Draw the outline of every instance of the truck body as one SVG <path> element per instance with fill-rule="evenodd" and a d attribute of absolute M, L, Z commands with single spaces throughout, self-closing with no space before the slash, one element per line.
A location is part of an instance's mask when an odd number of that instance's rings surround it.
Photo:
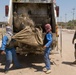
<path fill-rule="evenodd" d="M 43 27 L 46 23 L 50 23 L 51 27 L 52 27 L 53 39 L 55 42 L 54 41 L 54 46 L 56 46 L 57 42 L 57 27 L 56 29 L 57 23 L 57 14 L 56 5 L 57 7 L 55 0 L 9 0 L 9 7 L 8 5 L 9 9 L 7 15 L 8 13 L 8 23 L 10 23 L 10 25 L 13 25 L 13 31 L 14 29 L 14 21 L 13 16 L 14 18 L 14 12 L 15 12 L 19 15 L 25 13 L 27 13 L 32 20 L 34 21 L 35 25 L 40 26 L 42 27 L 43 31 L 44 34 L 44 28 Z M 42 51 L 41 52 L 39 48 L 39 50 L 35 50 L 28 47 L 28 48 L 24 50 L 20 50 L 20 48 L 17 48 L 17 52 L 25 54 L 26 53 L 32 53 L 30 52 L 35 53 L 41 53 Z"/>

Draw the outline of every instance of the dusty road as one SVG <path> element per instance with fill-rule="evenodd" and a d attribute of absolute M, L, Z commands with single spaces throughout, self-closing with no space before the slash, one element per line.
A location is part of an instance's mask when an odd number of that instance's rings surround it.
<path fill-rule="evenodd" d="M 62 33 L 62 57 L 61 59 L 60 54 L 54 54 L 52 58 L 53 59 L 55 63 L 54 64 L 52 60 L 53 65 L 52 63 L 51 67 L 52 71 L 51 74 L 47 74 L 50 75 L 76 75 L 76 65 L 72 64 L 71 64 L 74 60 L 74 50 L 72 42 L 73 33 L 63 32 Z M 19 69 L 11 69 L 7 75 L 47 75 L 43 72 L 42 71 L 43 66 L 44 68 L 43 56 L 41 55 L 31 55 L 33 56 L 29 55 L 31 56 L 18 56 L 20 62 L 23 66 L 23 68 Z M 3 72 L 4 65 L 0 65 L 0 75 L 5 75 Z M 51 54 L 50 57 L 52 56 Z M 59 42 L 60 43 L 60 39 Z M 59 45 L 60 48 L 60 44 Z"/>

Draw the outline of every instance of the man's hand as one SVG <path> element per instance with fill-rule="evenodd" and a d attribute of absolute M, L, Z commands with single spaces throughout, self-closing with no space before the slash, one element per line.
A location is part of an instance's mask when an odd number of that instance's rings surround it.
<path fill-rule="evenodd" d="M 72 40 L 72 44 L 74 44 L 74 40 Z"/>
<path fill-rule="evenodd" d="M 5 51 L 1 50 L 0 53 L 1 55 L 5 55 L 7 53 Z"/>
<path fill-rule="evenodd" d="M 44 50 L 46 47 L 47 46 L 43 46 Z"/>

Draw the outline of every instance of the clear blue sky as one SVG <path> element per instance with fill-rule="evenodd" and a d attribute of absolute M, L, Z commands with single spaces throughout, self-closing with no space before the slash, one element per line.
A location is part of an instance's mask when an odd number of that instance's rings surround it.
<path fill-rule="evenodd" d="M 58 6 L 59 4 L 60 10 L 59 19 L 57 20 L 61 21 L 65 21 L 63 22 L 68 21 L 73 19 L 73 8 L 75 8 L 74 13 L 74 18 L 76 21 L 76 0 L 56 0 L 57 4 Z M 68 15 L 65 15 L 66 14 Z"/>
<path fill-rule="evenodd" d="M 56 0 L 57 4 L 58 6 L 59 4 L 60 10 L 60 14 L 58 20 L 61 21 L 66 21 L 64 20 L 68 21 L 73 19 L 73 8 L 75 8 L 75 13 L 74 11 L 75 15 L 74 13 L 74 19 L 76 19 L 76 0 Z M 4 10 L 5 6 L 5 5 L 9 4 L 9 0 L 0 0 L 0 21 L 3 21 L 7 19 L 5 16 L 5 8 Z M 66 16 L 64 15 L 67 14 Z"/>

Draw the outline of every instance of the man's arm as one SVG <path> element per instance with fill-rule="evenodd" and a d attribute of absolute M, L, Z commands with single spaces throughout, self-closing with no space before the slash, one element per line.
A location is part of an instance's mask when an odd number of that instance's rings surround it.
<path fill-rule="evenodd" d="M 75 38 L 76 40 L 76 31 L 75 31 L 72 41 L 73 45 L 74 43 Z"/>
<path fill-rule="evenodd" d="M 2 39 L 2 44 L 0 49 L 0 53 L 3 54 L 5 54 L 5 50 L 8 39 L 7 35 L 6 37 L 5 35 Z"/>

